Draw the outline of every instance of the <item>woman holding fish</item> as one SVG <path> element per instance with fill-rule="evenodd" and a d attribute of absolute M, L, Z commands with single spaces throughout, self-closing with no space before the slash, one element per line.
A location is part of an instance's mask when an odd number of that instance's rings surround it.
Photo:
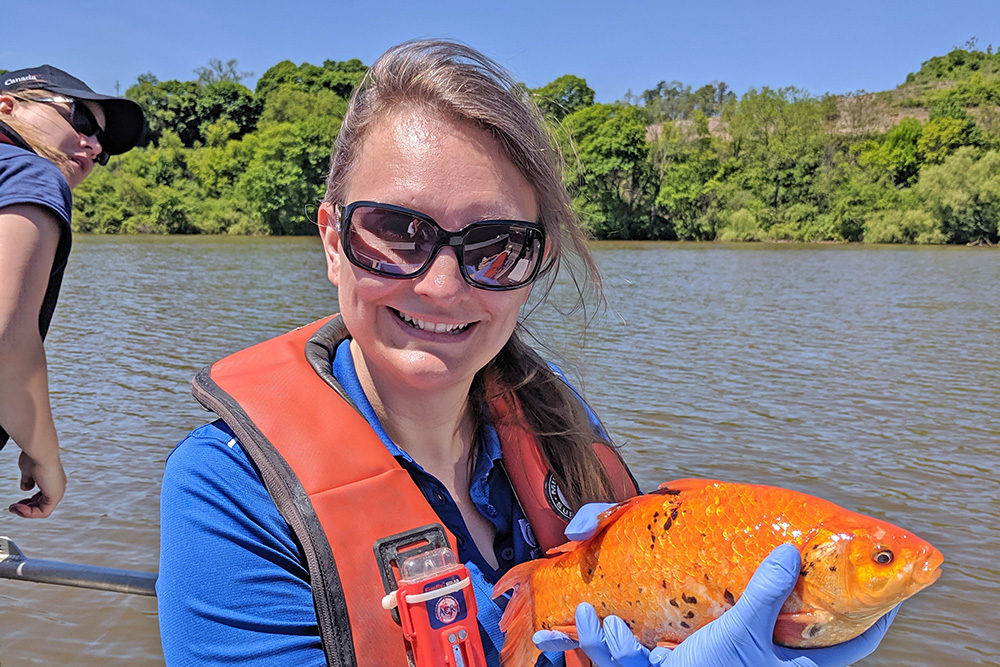
<path fill-rule="evenodd" d="M 562 542 L 568 519 L 580 508 L 572 528 L 595 535 L 565 556 L 584 554 L 634 520 L 596 519 L 598 509 L 637 495 L 634 482 L 596 419 L 569 384 L 521 340 L 519 315 L 533 288 L 543 298 L 559 269 L 575 258 L 579 284 L 599 285 L 599 277 L 560 180 L 556 157 L 525 91 L 495 63 L 459 43 L 428 41 L 395 46 L 374 64 L 354 94 L 336 142 L 318 222 L 331 282 L 338 288 L 340 314 L 243 350 L 204 369 L 193 382 L 196 398 L 222 418 L 191 433 L 168 458 L 163 486 L 159 615 L 166 664 L 407 665 L 421 665 L 420 636 L 410 645 L 382 602 L 401 576 L 381 550 L 386 543 L 410 550 L 432 535 L 416 529 L 438 522 L 464 570 L 454 594 L 426 606 L 434 628 L 457 621 L 475 603 L 484 664 L 497 667 L 508 628 L 504 665 L 583 665 L 577 643 L 597 665 L 845 665 L 873 651 L 891 620 L 886 617 L 858 638 L 829 649 L 784 649 L 771 643 L 779 608 L 799 577 L 799 550 L 783 546 L 768 557 L 750 580 L 703 614 L 721 616 L 671 651 L 634 634 L 625 620 L 607 615 L 602 626 L 592 605 L 574 605 L 575 618 L 547 617 L 521 593 L 538 594 L 544 572 L 516 570 Z M 493 588 L 507 572 L 519 588 L 501 625 L 505 596 L 493 601 Z M 619 569 L 621 584 L 644 573 Z"/>

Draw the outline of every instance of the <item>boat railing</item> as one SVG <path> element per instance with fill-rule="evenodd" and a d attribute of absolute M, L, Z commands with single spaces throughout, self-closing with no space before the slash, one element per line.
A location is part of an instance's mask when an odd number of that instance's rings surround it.
<path fill-rule="evenodd" d="M 20 580 L 117 592 L 140 595 L 155 596 L 156 573 L 71 563 L 27 557 L 9 537 L 0 536 L 0 579 Z"/>

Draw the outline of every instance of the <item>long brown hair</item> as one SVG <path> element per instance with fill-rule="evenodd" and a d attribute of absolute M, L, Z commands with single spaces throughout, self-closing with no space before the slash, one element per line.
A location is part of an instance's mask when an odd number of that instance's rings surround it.
<path fill-rule="evenodd" d="M 542 283 L 533 287 L 544 301 L 565 258 L 577 260 L 565 263 L 583 300 L 591 289 L 600 297 L 600 275 L 587 246 L 586 239 L 561 178 L 559 155 L 536 106 L 532 103 L 524 86 L 517 83 L 501 66 L 468 46 L 447 40 L 410 41 L 388 50 L 369 70 L 353 94 L 332 153 L 325 200 L 333 204 L 340 202 L 369 130 L 382 117 L 403 105 L 415 105 L 485 130 L 494 138 L 501 152 L 515 165 L 534 189 L 539 218 L 547 233 L 546 257 L 541 270 Z M 596 441 L 612 446 L 592 428 L 579 398 L 515 332 L 497 356 L 478 373 L 470 394 L 470 404 L 481 424 L 491 418 L 487 407 L 492 400 L 503 400 L 519 409 L 510 414 L 523 414 L 527 427 L 536 435 L 543 455 L 573 509 L 586 502 L 612 499 L 611 483 L 593 448 Z"/>
<path fill-rule="evenodd" d="M 19 134 L 24 141 L 39 155 L 53 162 L 68 179 L 71 160 L 64 152 L 53 147 L 41 132 L 32 124 L 10 116 L 2 117 L 3 122 Z M 5 95 L 21 102 L 33 103 L 34 99 L 49 97 L 53 94 L 40 88 L 13 93 L 0 91 L 0 95 Z"/>

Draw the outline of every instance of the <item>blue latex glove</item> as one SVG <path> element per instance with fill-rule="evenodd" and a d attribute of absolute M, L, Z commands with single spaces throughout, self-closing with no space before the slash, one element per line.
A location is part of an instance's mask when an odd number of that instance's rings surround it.
<path fill-rule="evenodd" d="M 598 667 L 733 667 L 844 667 L 870 654 L 878 645 L 898 611 L 898 607 L 879 620 L 872 628 L 853 640 L 832 647 L 812 649 L 792 649 L 773 644 L 772 638 L 775 621 L 784 601 L 796 582 L 799 574 L 800 556 L 795 546 L 785 545 L 778 548 L 762 562 L 736 605 L 717 619 L 693 634 L 673 650 L 658 648 L 651 651 L 640 645 L 625 623 L 615 616 L 606 617 L 602 628 L 593 606 L 583 603 L 576 610 L 576 621 L 580 647 Z M 552 631 L 539 631 L 534 634 L 535 644 L 545 651 L 575 649 L 577 644 L 564 634 Z"/>
<path fill-rule="evenodd" d="M 616 505 L 613 503 L 608 503 L 596 502 L 594 503 L 589 503 L 580 507 L 567 526 L 564 533 L 568 540 L 584 540 L 592 536 L 595 531 L 598 524 L 598 516 L 605 511 Z"/>

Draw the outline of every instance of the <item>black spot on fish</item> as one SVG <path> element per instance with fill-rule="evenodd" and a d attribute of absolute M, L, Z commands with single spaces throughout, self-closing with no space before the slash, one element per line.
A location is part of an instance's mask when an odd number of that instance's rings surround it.
<path fill-rule="evenodd" d="M 677 519 L 678 514 L 678 510 L 679 509 L 675 508 L 671 511 L 670 518 L 672 521 Z"/>
<path fill-rule="evenodd" d="M 675 607 L 679 607 L 679 605 L 676 599 L 670 599 L 669 604 Z"/>
<path fill-rule="evenodd" d="M 830 572 L 836 572 L 837 570 L 836 566 L 830 566 L 829 569 Z"/>
<path fill-rule="evenodd" d="M 733 595 L 729 589 L 726 589 L 724 593 L 724 599 L 730 606 L 735 605 L 735 599 Z"/>
<path fill-rule="evenodd" d="M 681 492 L 680 490 L 670 489 L 665 489 L 664 492 L 666 495 L 670 495 L 675 496 L 680 494 Z"/>
<path fill-rule="evenodd" d="M 800 575 L 803 577 L 805 577 L 807 575 L 808 571 L 807 569 L 804 569 L 800 571 Z"/>
<path fill-rule="evenodd" d="M 666 589 L 667 587 L 667 583 L 664 578 L 661 582 L 661 588 Z"/>
<path fill-rule="evenodd" d="M 682 594 L 682 599 L 685 603 L 690 604 L 696 604 L 698 600 L 695 596 L 689 596 Z"/>
<path fill-rule="evenodd" d="M 655 519 L 659 517 L 659 513 L 658 511 L 654 511 L 653 518 Z"/>
<path fill-rule="evenodd" d="M 689 619 L 693 618 L 695 614 L 694 613 L 693 611 L 689 611 L 685 614 L 685 618 Z"/>
<path fill-rule="evenodd" d="M 651 531 L 652 531 L 652 525 L 651 523 L 647 525 L 647 529 Z"/>
<path fill-rule="evenodd" d="M 665 522 L 664 525 L 664 531 L 666 531 L 670 529 L 672 525 L 672 521 L 673 520 L 668 517 Z"/>
<path fill-rule="evenodd" d="M 688 629 L 691 627 L 687 622 L 683 621 L 681 621 L 680 624 L 683 628 Z"/>
<path fill-rule="evenodd" d="M 606 602 L 602 601 L 601 604 L 603 609 L 606 610 L 607 610 L 607 606 Z"/>

